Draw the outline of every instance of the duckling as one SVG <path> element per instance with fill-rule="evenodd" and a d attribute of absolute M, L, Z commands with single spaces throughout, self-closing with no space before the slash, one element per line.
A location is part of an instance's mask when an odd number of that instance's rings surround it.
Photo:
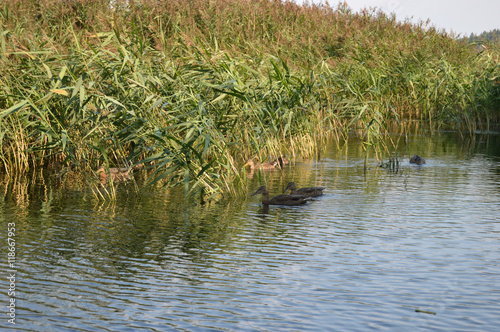
<path fill-rule="evenodd" d="M 426 163 L 425 159 L 418 155 L 415 155 L 411 157 L 409 162 L 414 164 L 421 165 Z"/>
<path fill-rule="evenodd" d="M 102 184 L 106 184 L 109 178 L 111 178 L 113 182 L 118 182 L 132 179 L 129 168 L 110 168 L 106 171 L 103 165 L 97 170 L 97 174 L 99 175 L 100 180 Z"/>
<path fill-rule="evenodd" d="M 276 161 L 275 161 L 280 168 L 283 168 L 284 166 L 289 164 L 289 160 L 285 157 L 282 156 L 278 157 Z"/>
<path fill-rule="evenodd" d="M 305 204 L 307 201 L 304 195 L 280 195 L 269 198 L 269 189 L 265 186 L 261 186 L 256 192 L 251 195 L 252 196 L 259 194 L 263 194 L 262 205 L 283 205 L 292 206 Z"/>
<path fill-rule="evenodd" d="M 249 159 L 243 167 L 250 166 L 251 170 L 259 168 L 264 169 L 274 169 L 278 163 L 277 161 L 261 163 L 259 162 L 256 163 L 252 160 L 254 159 Z"/>
<path fill-rule="evenodd" d="M 297 190 L 296 185 L 294 182 L 290 182 L 284 190 L 283 193 L 285 193 L 289 189 L 292 195 L 300 194 L 298 195 L 303 195 L 306 197 L 314 197 L 318 196 L 323 195 L 323 191 L 326 187 L 311 187 L 301 188 Z"/>

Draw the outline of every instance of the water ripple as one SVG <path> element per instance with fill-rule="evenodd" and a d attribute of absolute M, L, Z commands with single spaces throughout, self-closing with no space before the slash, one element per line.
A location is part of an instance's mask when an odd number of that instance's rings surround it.
<path fill-rule="evenodd" d="M 187 208 L 153 196 L 138 205 L 106 208 L 99 212 L 79 200 L 72 208 L 60 209 L 48 215 L 38 216 L 19 234 L 19 326 L 26 331 L 232 331 L 405 330 L 461 330 L 494 331 L 499 327 L 500 273 L 500 199 L 498 163 L 479 153 L 467 161 L 449 155 L 429 159 L 425 168 L 404 164 L 397 175 L 378 168 L 364 172 L 362 159 L 346 162 L 331 158 L 314 165 L 314 174 L 321 173 L 321 184 L 327 187 L 325 195 L 300 207 L 271 207 L 267 213 L 256 200 L 250 199 L 228 206 L 221 204 L 206 208 L 195 206 Z M 311 175 L 310 164 L 297 176 L 302 166 L 298 165 L 287 175 L 292 178 L 269 180 L 276 189 L 293 178 L 304 179 Z"/>

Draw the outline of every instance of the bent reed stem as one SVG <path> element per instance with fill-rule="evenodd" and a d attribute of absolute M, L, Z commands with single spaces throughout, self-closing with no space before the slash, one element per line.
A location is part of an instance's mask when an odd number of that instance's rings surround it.
<path fill-rule="evenodd" d="M 332 134 L 339 140 L 348 139 L 350 133 L 358 133 L 365 138 L 367 150 L 374 148 L 380 159 L 393 148 L 380 139 L 393 123 L 415 120 L 441 128 L 450 127 L 468 132 L 487 128 L 498 121 L 500 97 L 498 50 L 494 49 L 480 53 L 456 38 L 427 25 L 397 22 L 394 16 L 371 10 L 354 13 L 344 5 L 334 8 L 327 5 L 298 5 L 288 1 L 243 2 L 224 0 L 114 2 L 113 6 L 102 0 L 79 0 L 55 4 L 55 0 L 4 1 L 0 6 L 1 30 L 0 79 L 3 87 L 0 91 L 0 158 L 3 170 L 10 174 L 28 171 L 38 167 L 65 168 L 91 176 L 99 165 L 118 166 L 143 163 L 149 175 L 147 185 L 184 186 L 187 195 L 203 191 L 213 198 L 239 195 L 247 188 L 240 167 L 251 155 L 260 157 L 299 154 L 305 157 L 316 156 L 324 139 Z M 104 195 L 95 187 L 96 196 Z"/>

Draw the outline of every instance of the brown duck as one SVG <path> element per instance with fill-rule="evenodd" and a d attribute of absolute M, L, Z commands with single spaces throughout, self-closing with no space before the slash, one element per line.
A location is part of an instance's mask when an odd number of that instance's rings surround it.
<path fill-rule="evenodd" d="M 283 205 L 292 206 L 305 204 L 307 201 L 303 195 L 280 195 L 269 198 L 269 191 L 266 186 L 261 186 L 256 192 L 251 195 L 252 196 L 259 194 L 263 194 L 262 205 Z"/>
<path fill-rule="evenodd" d="M 295 184 L 294 182 L 290 182 L 286 187 L 283 192 L 284 193 L 288 190 L 290 190 L 292 196 L 293 195 L 303 195 L 306 197 L 314 197 L 318 196 L 323 195 L 323 191 L 326 187 L 309 187 L 297 189 Z"/>
<path fill-rule="evenodd" d="M 278 157 L 276 161 L 275 161 L 278 166 L 282 168 L 286 165 L 290 164 L 289 163 L 289 160 L 285 157 L 281 156 L 279 157 Z"/>
<path fill-rule="evenodd" d="M 278 165 L 278 161 L 268 162 L 262 163 L 258 162 L 256 163 L 252 160 L 254 159 L 249 159 L 243 167 L 250 166 L 251 169 L 259 169 L 257 168 L 266 169 L 273 169 Z"/>
<path fill-rule="evenodd" d="M 421 165 L 426 163 L 425 159 L 418 155 L 415 155 L 411 157 L 409 162 L 414 164 Z"/>
<path fill-rule="evenodd" d="M 143 168 L 145 164 L 141 164 L 131 168 L 122 167 L 124 168 L 110 168 L 107 170 L 102 166 L 96 171 L 102 184 L 106 184 L 110 177 L 113 182 L 119 182 L 128 180 L 132 180 L 131 171 L 136 171 Z"/>

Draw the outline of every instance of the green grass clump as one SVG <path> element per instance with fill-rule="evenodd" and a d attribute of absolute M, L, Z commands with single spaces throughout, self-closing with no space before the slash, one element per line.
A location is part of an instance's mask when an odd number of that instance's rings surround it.
<path fill-rule="evenodd" d="M 375 144 L 373 138 L 387 130 L 390 123 L 414 120 L 440 127 L 453 127 L 471 132 L 489 127 L 500 118 L 499 50 L 488 49 L 480 53 L 456 38 L 425 24 L 413 25 L 376 11 L 352 12 L 348 7 L 308 4 L 301 6 L 289 1 L 180 0 L 176 1 L 32 0 L 11 0 L 0 3 L 0 137 L 1 143 L 0 158 L 7 173 L 25 172 L 42 166 L 75 168 L 90 178 L 98 165 L 123 165 L 143 163 L 152 171 L 148 183 L 163 183 L 170 186 L 183 185 L 187 192 L 224 193 L 237 194 L 245 184 L 240 166 L 245 159 L 256 155 L 263 160 L 282 154 L 314 155 L 323 138 L 333 133 L 341 140 L 351 131 L 360 131 L 367 136 L 367 145 Z"/>

